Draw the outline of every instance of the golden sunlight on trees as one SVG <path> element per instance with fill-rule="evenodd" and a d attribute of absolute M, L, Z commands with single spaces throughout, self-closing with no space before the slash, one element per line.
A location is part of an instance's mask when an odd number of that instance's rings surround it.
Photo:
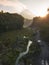
<path fill-rule="evenodd" d="M 49 8 L 47 10 L 49 15 Z"/>
<path fill-rule="evenodd" d="M 3 13 L 3 10 L 1 10 L 0 13 Z"/>

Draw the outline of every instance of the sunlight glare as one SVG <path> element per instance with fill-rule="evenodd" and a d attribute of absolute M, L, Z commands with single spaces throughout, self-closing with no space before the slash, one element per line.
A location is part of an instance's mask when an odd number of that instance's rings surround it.
<path fill-rule="evenodd" d="M 39 16 L 43 17 L 46 16 L 47 12 L 48 14 L 47 10 L 49 7 L 45 5 L 43 5 L 41 6 L 33 9 L 35 10 L 32 10 L 32 14 L 33 12 L 35 16 Z"/>
<path fill-rule="evenodd" d="M 37 16 L 41 16 L 42 17 L 46 16 L 47 12 L 48 11 L 43 11 L 45 10 L 38 12 L 39 13 L 35 12 L 36 17 Z"/>

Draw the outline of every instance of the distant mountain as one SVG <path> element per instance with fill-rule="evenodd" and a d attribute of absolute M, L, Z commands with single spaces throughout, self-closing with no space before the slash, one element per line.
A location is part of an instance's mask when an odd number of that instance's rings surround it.
<path fill-rule="evenodd" d="M 27 9 L 26 9 L 22 11 L 21 14 L 24 18 L 29 19 L 33 19 L 34 15 Z"/>
<path fill-rule="evenodd" d="M 33 20 L 34 19 L 24 19 L 24 23 L 23 27 L 26 28 L 24 27 L 28 27 L 32 24 Z"/>

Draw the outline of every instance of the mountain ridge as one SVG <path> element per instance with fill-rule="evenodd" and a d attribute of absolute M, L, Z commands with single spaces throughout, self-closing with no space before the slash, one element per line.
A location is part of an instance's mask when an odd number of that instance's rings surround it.
<path fill-rule="evenodd" d="M 27 9 L 23 10 L 20 14 L 26 19 L 33 19 L 34 15 L 35 14 L 31 14 L 33 13 L 31 12 Z"/>

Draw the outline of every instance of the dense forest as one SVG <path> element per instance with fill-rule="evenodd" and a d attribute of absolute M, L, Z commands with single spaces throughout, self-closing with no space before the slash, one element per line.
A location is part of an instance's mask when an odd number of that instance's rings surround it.
<path fill-rule="evenodd" d="M 40 30 L 41 39 L 45 41 L 45 42 L 49 42 L 49 14 L 48 14 L 44 17 L 34 17 L 33 19 L 33 23 L 31 25 L 32 28 L 36 28 L 36 29 Z"/>
<path fill-rule="evenodd" d="M 16 60 L 20 53 L 26 51 L 27 45 L 29 40 L 31 40 L 33 42 L 27 55 L 21 58 L 19 62 L 20 65 L 23 63 L 25 64 L 23 65 L 30 65 L 31 62 L 32 64 L 33 65 L 37 65 L 37 61 L 36 63 L 37 59 L 37 57 L 38 59 L 41 51 L 41 49 L 39 44 L 35 39 L 35 37 L 37 33 L 36 33 L 38 29 L 40 32 L 40 36 L 43 41 L 47 42 L 47 45 L 49 45 L 48 41 L 49 43 L 49 14 L 48 14 L 44 17 L 34 17 L 33 20 L 32 24 L 28 27 L 27 28 L 23 28 L 24 20 L 24 18 L 20 15 L 16 13 L 15 14 L 13 13 L 7 13 L 9 12 L 6 13 L 0 12 L 0 65 L 15 65 Z"/>
<path fill-rule="evenodd" d="M 0 65 L 15 65 L 16 60 L 20 53 L 25 51 L 27 47 L 28 41 L 31 40 L 33 41 L 33 35 L 34 37 L 33 30 L 30 28 L 23 28 L 24 20 L 24 19 L 21 15 L 14 13 L 16 14 L 11 13 L 13 14 L 9 13 L 5 13 L 1 12 L 0 15 Z M 22 63 L 22 61 L 25 65 L 29 65 L 32 61 L 32 59 L 34 61 L 33 64 L 35 64 L 35 62 L 34 59 L 35 61 L 37 57 L 39 56 L 40 52 L 40 48 L 39 44 L 35 41 L 36 42 L 33 42 L 32 46 L 31 46 L 29 51 L 28 54 L 20 59 L 19 63 Z M 24 38 L 25 35 L 26 38 Z"/>
<path fill-rule="evenodd" d="M 17 14 L 12 13 L 14 14 L 6 13 L 0 13 L 0 32 L 3 32 L 11 30 L 21 29 L 22 28 L 24 23 L 24 19 L 21 15 Z"/>

